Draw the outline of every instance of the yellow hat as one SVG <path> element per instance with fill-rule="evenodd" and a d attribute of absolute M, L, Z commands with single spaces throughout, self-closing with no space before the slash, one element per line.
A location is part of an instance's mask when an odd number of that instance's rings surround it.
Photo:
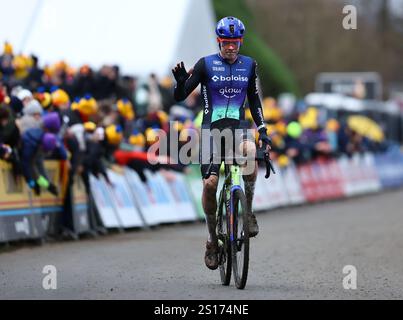
<path fill-rule="evenodd" d="M 35 99 L 39 101 L 43 108 L 46 109 L 51 105 L 52 101 L 51 94 L 47 92 L 38 92 L 34 94 Z"/>
<path fill-rule="evenodd" d="M 29 62 L 25 56 L 21 55 L 16 55 L 18 56 L 14 56 L 13 61 L 12 63 L 15 70 L 14 73 L 15 77 L 20 80 L 25 78 L 27 77 L 29 73 L 28 68 L 29 70 Z"/>
<path fill-rule="evenodd" d="M 280 120 L 283 116 L 281 109 L 277 107 L 264 107 L 263 111 L 265 120 L 268 121 L 276 122 Z"/>
<path fill-rule="evenodd" d="M 318 126 L 318 111 L 316 108 L 312 107 L 311 107 L 307 109 L 305 113 L 304 113 L 299 116 L 299 122 L 301 125 L 303 129 L 316 129 Z"/>
<path fill-rule="evenodd" d="M 287 133 L 287 127 L 286 123 L 282 121 L 278 121 L 275 125 L 275 128 L 276 130 L 280 135 L 285 136 Z"/>
<path fill-rule="evenodd" d="M 65 91 L 61 89 L 57 89 L 51 93 L 51 97 L 53 105 L 57 107 L 67 104 L 70 102 L 70 99 L 68 95 Z"/>
<path fill-rule="evenodd" d="M 90 95 L 86 95 L 86 96 L 80 99 L 77 107 L 80 113 L 84 115 L 89 116 L 96 114 L 96 113 L 98 110 L 98 105 L 95 99 Z"/>
<path fill-rule="evenodd" d="M 4 44 L 3 54 L 6 55 L 13 55 L 13 47 L 10 43 L 6 41 Z"/>
<path fill-rule="evenodd" d="M 141 132 L 134 132 L 129 138 L 129 143 L 135 146 L 137 146 L 144 147 L 146 142 L 145 137 Z"/>
<path fill-rule="evenodd" d="M 72 102 L 70 107 L 72 111 L 73 110 L 78 110 L 79 106 L 79 101 L 76 101 L 76 100 Z"/>
<path fill-rule="evenodd" d="M 285 155 L 280 155 L 279 157 L 278 155 L 277 161 L 278 165 L 282 168 L 287 167 L 289 164 L 289 158 Z"/>
<path fill-rule="evenodd" d="M 105 130 L 105 132 L 108 142 L 113 145 L 119 145 L 123 138 L 122 129 L 120 126 L 113 125 L 109 125 Z"/>
<path fill-rule="evenodd" d="M 119 112 L 125 119 L 129 120 L 133 120 L 135 116 L 132 103 L 127 99 L 121 99 L 117 101 L 117 108 Z"/>
<path fill-rule="evenodd" d="M 91 132 L 95 131 L 96 127 L 97 127 L 95 123 L 90 121 L 86 122 L 84 124 L 84 129 L 89 132 Z"/>
<path fill-rule="evenodd" d="M 145 134 L 146 142 L 151 145 L 151 144 L 155 143 L 158 139 L 158 135 L 154 128 L 147 128 L 145 132 Z"/>
<path fill-rule="evenodd" d="M 163 111 L 159 110 L 161 111 L 157 111 L 158 118 L 159 118 L 161 123 L 164 124 L 162 123 L 167 123 L 169 121 L 169 117 L 167 113 Z"/>

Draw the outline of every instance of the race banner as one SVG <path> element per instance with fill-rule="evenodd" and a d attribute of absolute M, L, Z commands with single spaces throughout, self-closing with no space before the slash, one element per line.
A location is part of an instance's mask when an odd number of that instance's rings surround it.
<path fill-rule="evenodd" d="M 161 223 L 172 223 L 181 221 L 181 213 L 177 212 L 175 204 L 176 204 L 175 199 L 168 184 L 165 179 L 160 172 L 153 173 L 147 170 L 146 169 L 145 174 L 147 179 L 147 183 L 153 194 L 156 202 L 158 204 L 161 211 Z"/>
<path fill-rule="evenodd" d="M 102 176 L 99 180 L 92 175 L 90 175 L 90 183 L 91 191 L 94 201 L 96 207 L 99 213 L 103 226 L 107 228 L 122 228 L 123 226 L 122 222 L 119 219 L 115 211 L 115 208 L 113 204 L 113 200 Z"/>
<path fill-rule="evenodd" d="M 84 233 L 90 231 L 91 227 L 88 214 L 88 201 L 87 196 L 84 185 L 81 178 L 77 176 L 75 178 L 72 190 L 72 197 L 73 221 L 74 231 L 78 234 Z"/>
<path fill-rule="evenodd" d="M 203 185 L 201 176 L 200 171 L 200 166 L 196 165 L 191 165 L 188 167 L 189 171 L 189 172 L 185 177 L 186 180 L 189 188 L 193 203 L 196 209 L 197 215 L 199 220 L 204 220 L 205 218 L 204 209 L 203 211 L 202 203 L 201 198 L 202 200 Z"/>
<path fill-rule="evenodd" d="M 132 195 L 137 205 L 143 219 L 146 225 L 151 226 L 160 224 L 163 219 L 162 215 L 164 211 L 160 208 L 155 199 L 151 190 L 146 183 L 143 182 L 135 171 L 129 168 L 125 168 L 125 177 L 130 189 Z"/>
<path fill-rule="evenodd" d="M 128 185 L 123 174 L 120 174 L 112 170 L 107 170 L 108 176 L 112 185 L 106 184 L 106 189 L 110 192 L 112 200 L 112 204 L 118 217 L 118 219 L 121 223 L 122 227 L 127 228 L 139 227 L 143 227 L 144 223 L 140 215 L 136 206 Z"/>
<path fill-rule="evenodd" d="M 301 183 L 298 174 L 298 172 L 293 162 L 290 165 L 282 169 L 282 174 L 284 182 L 285 187 L 285 191 L 291 204 L 301 204 L 305 202 L 305 198 L 303 194 Z"/>
<path fill-rule="evenodd" d="M 194 207 L 191 196 L 187 187 L 185 180 L 184 175 L 180 173 L 171 173 L 171 178 L 164 177 L 170 188 L 175 202 L 176 209 L 180 216 L 180 221 L 192 221 L 197 220 L 197 214 Z"/>

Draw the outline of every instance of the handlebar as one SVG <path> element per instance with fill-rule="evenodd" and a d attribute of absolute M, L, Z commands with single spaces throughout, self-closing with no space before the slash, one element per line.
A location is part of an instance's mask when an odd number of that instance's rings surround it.
<path fill-rule="evenodd" d="M 270 152 L 266 152 L 266 150 L 267 144 L 263 143 L 262 146 L 262 148 L 258 148 L 257 151 L 256 161 L 264 161 L 265 163 L 266 171 L 265 178 L 267 179 L 270 177 L 271 173 L 276 174 L 275 170 L 273 166 L 272 161 L 270 157 Z"/>
<path fill-rule="evenodd" d="M 266 152 L 266 148 L 267 144 L 262 144 L 262 148 L 258 148 L 256 154 L 256 160 L 259 161 L 264 161 L 265 163 L 266 171 L 265 178 L 267 179 L 270 177 L 271 173 L 276 174 L 276 172 L 272 163 L 272 161 L 270 157 L 270 152 Z M 203 179 L 207 179 L 210 177 L 213 164 L 214 155 L 211 155 L 210 162 L 208 167 L 206 171 L 203 175 Z"/>

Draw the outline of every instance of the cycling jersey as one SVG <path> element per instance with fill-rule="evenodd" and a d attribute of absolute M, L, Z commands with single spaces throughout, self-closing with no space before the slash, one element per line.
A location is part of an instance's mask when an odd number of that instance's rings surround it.
<path fill-rule="evenodd" d="M 201 83 L 201 92 L 204 103 L 204 109 L 202 127 L 219 128 L 229 126 L 237 126 L 241 120 L 245 119 L 244 104 L 247 96 L 251 113 L 258 130 L 265 127 L 260 99 L 258 94 L 256 62 L 250 57 L 239 55 L 236 61 L 232 64 L 229 63 L 217 53 L 200 59 L 196 64 L 190 78 L 184 83 L 178 83 L 174 92 L 174 96 L 177 101 L 182 101 Z"/>

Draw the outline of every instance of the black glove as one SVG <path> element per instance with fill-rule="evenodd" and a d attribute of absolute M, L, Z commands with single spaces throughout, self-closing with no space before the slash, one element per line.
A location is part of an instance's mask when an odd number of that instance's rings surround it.
<path fill-rule="evenodd" d="M 263 142 L 263 146 L 267 146 L 268 145 L 271 149 L 272 143 L 272 142 L 270 138 L 267 134 L 267 132 L 266 128 L 263 128 L 259 130 L 259 141 L 261 140 Z"/>
<path fill-rule="evenodd" d="M 190 76 L 190 75 L 186 70 L 182 61 L 181 63 L 177 64 L 177 66 L 173 69 L 172 70 L 173 76 L 174 74 L 175 79 L 178 84 L 182 84 L 186 82 L 186 81 Z"/>
<path fill-rule="evenodd" d="M 49 183 L 48 191 L 55 196 L 58 196 L 58 192 L 59 193 L 57 188 L 53 183 Z"/>

